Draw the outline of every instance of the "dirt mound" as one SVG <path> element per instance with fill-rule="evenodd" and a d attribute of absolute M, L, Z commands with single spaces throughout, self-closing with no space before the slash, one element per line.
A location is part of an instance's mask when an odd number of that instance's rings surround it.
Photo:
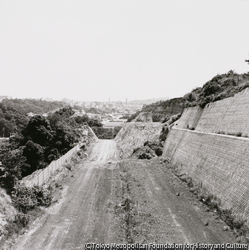
<path fill-rule="evenodd" d="M 134 150 L 132 156 L 134 156 L 138 158 L 139 159 L 150 159 L 156 156 L 155 152 L 149 147 L 147 146 L 143 146 L 143 147 L 135 149 Z"/>
<path fill-rule="evenodd" d="M 150 159 L 157 156 L 161 156 L 163 152 L 163 145 L 162 143 L 158 141 L 153 143 L 153 142 L 148 141 L 143 144 L 145 145 L 139 148 L 135 149 L 134 150 L 132 156 L 134 156 L 138 158 L 139 159 Z"/>
<path fill-rule="evenodd" d="M 159 140 L 159 138 L 162 128 L 163 124 L 159 123 L 127 123 L 120 131 L 117 135 L 115 139 L 117 142 L 118 148 L 120 149 L 121 153 L 121 157 L 126 158 L 132 155 L 133 151 L 133 150 L 138 148 L 143 147 L 146 142 L 149 141 L 153 143 Z"/>

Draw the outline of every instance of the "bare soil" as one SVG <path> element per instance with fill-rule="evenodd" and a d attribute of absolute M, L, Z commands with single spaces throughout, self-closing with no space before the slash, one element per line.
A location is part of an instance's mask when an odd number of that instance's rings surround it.
<path fill-rule="evenodd" d="M 61 201 L 46 209 L 45 215 L 37 219 L 26 233 L 18 238 L 12 249 L 85 249 L 85 243 L 156 243 L 160 244 L 181 243 L 235 243 L 236 239 L 232 232 L 222 230 L 225 224 L 217 217 L 215 213 L 208 210 L 189 190 L 183 182 L 178 179 L 160 158 L 155 158 L 151 160 L 142 160 L 130 159 L 120 160 L 115 141 L 111 140 L 98 140 L 87 160 L 76 166 L 63 190 Z"/>

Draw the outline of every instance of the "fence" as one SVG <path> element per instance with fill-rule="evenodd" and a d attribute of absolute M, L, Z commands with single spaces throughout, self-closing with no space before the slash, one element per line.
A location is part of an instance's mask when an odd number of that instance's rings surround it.
<path fill-rule="evenodd" d="M 41 186 L 42 185 L 48 180 L 51 174 L 52 174 L 60 167 L 79 149 L 80 145 L 80 142 L 79 144 L 70 150 L 64 155 L 55 161 L 51 162 L 47 167 L 40 172 L 30 180 L 28 179 L 20 181 L 26 185 L 24 186 L 31 187 L 35 185 Z M 97 137 L 91 128 L 87 125 L 83 125 L 82 127 L 83 131 L 83 135 L 89 138 L 92 137 L 93 139 L 93 141 L 97 141 L 99 139 Z M 90 131 L 91 137 L 89 134 Z"/>
<path fill-rule="evenodd" d="M 76 146 L 70 150 L 64 155 L 58 159 L 52 162 L 44 169 L 37 175 L 31 180 L 28 180 L 24 181 L 24 182 L 27 187 L 31 187 L 35 185 L 41 186 L 42 185 L 48 180 L 51 174 L 52 174 L 60 167 L 79 149 L 79 145 Z"/>

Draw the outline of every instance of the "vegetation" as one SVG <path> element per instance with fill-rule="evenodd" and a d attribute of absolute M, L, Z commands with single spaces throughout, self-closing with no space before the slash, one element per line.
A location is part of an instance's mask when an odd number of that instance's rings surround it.
<path fill-rule="evenodd" d="M 170 117 L 177 114 L 182 112 L 185 106 L 185 102 L 184 98 L 174 98 L 169 100 L 163 101 L 159 101 L 155 103 L 153 103 L 149 105 L 144 105 L 142 109 L 129 117 L 127 121 L 129 122 L 133 120 L 142 112 L 152 112 L 152 118 L 153 122 L 165 122 L 170 119 Z"/>
<path fill-rule="evenodd" d="M 15 234 L 21 233 L 25 227 L 27 227 L 29 223 L 36 219 L 41 212 L 40 206 L 50 206 L 52 199 L 52 187 L 47 187 L 49 188 L 35 186 L 30 188 L 26 187 L 23 185 L 16 185 L 11 193 L 11 197 L 14 205 L 17 210 L 17 212 L 14 217 L 14 218 L 7 220 L 7 224 L 4 226 L 4 230 L 1 232 L 3 237 L 0 241 L 3 241 L 8 238 Z"/>
<path fill-rule="evenodd" d="M 20 128 L 16 130 L 15 136 L 10 137 L 9 142 L 0 146 L 0 160 L 2 164 L 0 167 L 0 185 L 6 189 L 8 193 L 11 193 L 17 181 L 39 169 L 46 167 L 50 162 L 58 158 L 69 150 L 79 141 L 82 132 L 81 128 L 83 124 L 88 124 L 91 126 L 99 127 L 103 125 L 98 120 L 92 119 L 85 115 L 83 116 L 75 116 L 75 111 L 70 106 L 59 109 L 55 112 L 51 113 L 46 117 L 40 115 L 36 115 L 31 118 L 24 114 L 25 121 Z M 16 106 L 16 113 L 19 112 Z M 27 108 L 25 112 L 29 111 Z"/>
<path fill-rule="evenodd" d="M 48 206 L 51 204 L 52 198 L 52 193 L 50 189 L 38 186 L 35 186 L 30 188 L 23 185 L 16 185 L 13 190 L 11 194 L 12 200 L 13 201 L 16 208 L 21 212 L 26 213 L 27 211 L 32 209 L 38 206 Z"/>
<path fill-rule="evenodd" d="M 185 107 L 197 106 L 198 105 L 202 108 L 204 108 L 206 104 L 220 100 L 225 98 L 230 97 L 248 87 L 249 87 L 249 72 L 242 74 L 238 74 L 231 69 L 228 73 L 222 74 L 217 75 L 207 82 L 201 87 L 196 88 L 182 97 L 163 101 L 156 102 L 149 105 L 145 105 L 141 110 L 130 116 L 127 121 L 130 122 L 136 118 L 141 112 L 152 112 L 153 122 L 166 122 L 171 116 L 182 112 Z"/>
<path fill-rule="evenodd" d="M 86 108 L 84 109 L 86 113 L 98 114 L 102 114 L 103 113 L 102 110 L 97 109 L 97 108 L 92 107 L 88 109 Z"/>
<path fill-rule="evenodd" d="M 244 74 L 238 74 L 231 70 L 225 74 L 219 74 L 214 77 L 209 81 L 203 85 L 203 87 L 196 88 L 189 93 L 184 96 L 186 103 L 186 107 L 199 105 L 200 107 L 204 108 L 207 103 L 214 102 L 225 98 L 230 97 L 248 87 L 249 87 L 249 72 Z"/>
<path fill-rule="evenodd" d="M 4 99 L 0 104 L 0 137 L 9 137 L 11 133 L 19 133 L 27 124 L 29 120 L 28 113 L 41 114 L 63 107 L 66 103 L 56 101 L 52 102 L 42 101 L 44 100 L 24 99 Z"/>

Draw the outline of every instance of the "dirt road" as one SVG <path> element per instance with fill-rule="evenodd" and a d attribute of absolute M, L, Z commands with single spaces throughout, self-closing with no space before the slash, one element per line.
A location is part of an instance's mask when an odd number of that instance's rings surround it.
<path fill-rule="evenodd" d="M 217 243 L 236 242 L 231 232 L 224 232 L 222 229 L 224 225 L 212 212 L 205 212 L 205 208 L 192 195 L 184 185 L 158 158 L 153 160 L 119 160 L 115 142 L 111 140 L 100 140 L 95 145 L 87 160 L 74 169 L 74 176 L 63 190 L 64 194 L 60 202 L 47 209 L 46 214 L 35 222 L 30 231 L 18 239 L 13 249 L 85 249 L 85 243 L 162 243 Z"/>

